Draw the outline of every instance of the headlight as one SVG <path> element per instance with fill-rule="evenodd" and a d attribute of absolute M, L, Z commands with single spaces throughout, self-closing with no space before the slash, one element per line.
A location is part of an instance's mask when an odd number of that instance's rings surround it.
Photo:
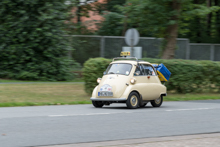
<path fill-rule="evenodd" d="M 101 79 L 102 78 L 98 78 L 97 81 L 97 83 L 100 83 Z"/>
<path fill-rule="evenodd" d="M 135 78 L 131 78 L 130 81 L 131 84 L 133 84 L 137 81 L 136 80 Z"/>

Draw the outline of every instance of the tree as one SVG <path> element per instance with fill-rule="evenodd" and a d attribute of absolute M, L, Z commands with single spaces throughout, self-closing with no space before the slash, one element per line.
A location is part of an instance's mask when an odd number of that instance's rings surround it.
<path fill-rule="evenodd" d="M 194 16 L 187 20 L 183 20 L 182 23 L 186 23 L 187 25 L 188 31 L 184 33 L 179 33 L 179 36 L 182 38 L 189 38 L 191 42 L 200 43 L 220 43 L 219 30 L 220 23 L 219 22 L 219 13 L 220 13 L 218 0 L 213 1 L 205 0 L 194 0 L 193 2 L 194 6 L 200 6 L 199 10 L 203 9 L 204 10 L 199 12 L 196 10 L 199 15 Z"/>
<path fill-rule="evenodd" d="M 98 12 L 98 13 L 104 17 L 104 19 L 102 22 L 98 22 L 97 25 L 99 29 L 95 32 L 96 34 L 101 35 L 115 36 L 119 36 L 123 35 L 123 24 L 122 20 L 124 19 L 124 15 L 121 12 L 117 7 L 119 6 L 123 6 L 125 4 L 126 0 L 104 0 L 104 2 L 102 3 L 96 3 L 94 6 L 94 11 Z"/>
<path fill-rule="evenodd" d="M 0 11 L 0 78 L 9 78 L 25 80 L 49 80 L 53 81 L 58 80 L 66 80 L 72 78 L 70 73 L 69 66 L 70 62 L 67 58 L 67 52 L 69 48 L 65 38 L 64 39 L 65 30 L 65 24 L 67 17 L 67 13 L 70 9 L 67 9 L 67 5 L 64 4 L 65 0 L 49 0 L 45 1 L 39 0 L 1 0 L 0 3 L 1 8 Z"/>
<path fill-rule="evenodd" d="M 126 0 L 105 0 L 101 3 L 95 3 L 94 8 L 94 10 L 98 12 L 99 14 L 103 14 L 105 11 L 112 12 L 120 13 L 120 10 L 115 6 L 121 6 L 125 4 Z"/>
<path fill-rule="evenodd" d="M 220 10 L 218 11 L 216 11 L 213 15 L 212 24 L 214 27 L 214 31 L 216 32 L 213 41 L 214 39 L 213 43 L 220 43 Z M 216 6 L 220 6 L 219 0 L 214 0 L 214 5 Z"/>
<path fill-rule="evenodd" d="M 168 3 L 168 4 L 171 8 L 171 12 L 173 12 L 174 13 L 170 15 L 170 20 L 169 18 L 170 24 L 168 24 L 166 29 L 165 32 L 165 38 L 164 38 L 166 42 L 164 50 L 162 54 L 162 59 L 170 59 L 174 58 L 175 54 L 176 43 L 176 39 L 178 35 L 178 24 L 180 12 L 181 6 L 181 1 L 175 0 L 171 1 L 166 2 Z"/>
<path fill-rule="evenodd" d="M 109 28 L 110 27 L 105 25 L 117 26 L 120 22 L 119 23 L 114 20 L 111 21 L 110 18 L 116 18 L 117 21 L 119 16 L 120 18 L 120 14 L 117 13 L 120 11 L 116 6 L 118 5 L 122 5 L 124 4 L 126 0 L 119 0 L 121 1 L 115 0 L 105 0 L 101 2 L 94 0 L 85 0 L 82 2 L 79 1 L 81 0 L 76 0 L 72 2 L 73 7 L 77 9 L 75 11 L 74 13 L 76 20 L 71 22 L 72 23 L 69 29 L 71 34 L 93 34 L 93 33 L 97 34 L 101 34 L 105 32 L 108 34 L 104 34 L 106 35 L 111 35 L 107 32 L 111 32 L 105 30 Z M 97 24 L 97 26 L 103 28 L 101 31 L 95 32 L 93 31 L 95 30 L 90 30 L 89 31 L 87 22 L 82 22 L 81 19 L 83 17 L 90 17 L 91 13 L 90 14 L 91 11 L 96 14 L 100 15 L 104 15 L 104 17 L 105 19 L 110 21 L 111 22 L 103 21 L 105 23 L 100 23 L 100 21 L 98 21 L 94 20 L 89 22 L 91 24 Z M 118 29 L 116 32 L 110 33 L 113 34 L 118 34 Z M 117 24 L 112 24 L 112 23 L 116 23 Z M 120 28 L 120 25 L 119 27 L 116 28 Z M 122 34 L 120 33 L 119 33 L 120 35 Z M 105 12 L 110 12 L 108 13 Z M 106 29 L 104 28 L 107 27 Z"/>
<path fill-rule="evenodd" d="M 203 17 L 212 12 L 219 10 L 218 6 L 207 7 L 206 5 L 200 4 L 194 4 L 192 0 L 162 0 L 164 1 L 158 0 L 127 0 L 127 5 L 119 7 L 125 16 L 127 16 L 126 23 L 130 23 L 132 26 L 137 28 L 141 32 L 147 34 L 152 34 L 156 37 L 160 37 L 164 38 L 164 42 L 162 48 L 162 59 L 170 59 L 174 58 L 176 45 L 176 39 L 178 36 L 179 32 L 185 33 L 188 31 L 186 27 L 189 24 L 186 22 L 192 20 L 195 16 Z"/>
<path fill-rule="evenodd" d="M 216 17 L 215 21 L 216 31 L 219 33 L 216 35 L 220 36 L 220 11 L 217 11 L 216 13 Z M 220 4 L 219 0 L 215 0 L 215 6 L 220 6 Z M 218 37 L 218 42 L 220 42 L 220 37 Z"/>
<path fill-rule="evenodd" d="M 105 15 L 104 16 L 105 20 L 101 23 L 97 24 L 99 27 L 99 28 L 96 33 L 99 35 L 100 35 L 107 36 L 105 35 L 112 36 L 120 36 L 122 34 L 123 28 L 123 24 L 121 20 L 122 20 L 124 16 L 118 13 L 114 12 L 109 12 Z"/>
<path fill-rule="evenodd" d="M 88 17 L 88 19 L 91 15 L 91 13 L 89 12 L 93 11 L 93 12 L 98 14 L 98 6 L 101 5 L 100 3 L 95 0 L 83 0 L 85 1 L 77 0 L 72 0 L 72 1 L 67 4 L 71 6 L 72 6 L 72 12 L 71 12 L 74 19 L 70 19 L 69 23 L 68 21 L 69 26 L 68 29 L 68 33 L 71 34 L 77 35 L 80 34 L 80 35 L 85 34 L 89 35 L 94 33 L 94 30 L 92 30 L 88 29 L 88 26 L 92 24 L 87 24 L 87 22 L 84 22 L 82 18 L 84 17 Z"/>

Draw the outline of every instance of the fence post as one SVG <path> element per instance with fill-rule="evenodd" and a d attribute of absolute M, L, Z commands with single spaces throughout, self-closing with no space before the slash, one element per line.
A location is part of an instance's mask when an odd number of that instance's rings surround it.
<path fill-rule="evenodd" d="M 187 43 L 186 47 L 187 45 L 186 50 L 186 59 L 190 59 L 190 46 L 189 39 L 187 39 Z"/>
<path fill-rule="evenodd" d="M 68 53 L 68 59 L 71 60 L 72 58 L 72 36 L 69 36 L 69 40 Z"/>
<path fill-rule="evenodd" d="M 100 57 L 104 57 L 104 53 L 105 49 L 104 50 L 105 44 L 105 37 L 103 36 L 101 36 L 100 43 Z"/>
<path fill-rule="evenodd" d="M 215 55 L 214 51 L 215 53 L 214 46 L 214 45 L 210 45 L 210 60 L 214 61 L 214 53 Z"/>

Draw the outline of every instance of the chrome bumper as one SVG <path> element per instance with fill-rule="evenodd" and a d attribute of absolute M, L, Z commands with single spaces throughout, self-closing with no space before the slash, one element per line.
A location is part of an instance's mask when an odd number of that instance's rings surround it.
<path fill-rule="evenodd" d="M 90 100 L 95 101 L 125 101 L 128 99 L 126 98 L 95 98 L 91 97 Z"/>

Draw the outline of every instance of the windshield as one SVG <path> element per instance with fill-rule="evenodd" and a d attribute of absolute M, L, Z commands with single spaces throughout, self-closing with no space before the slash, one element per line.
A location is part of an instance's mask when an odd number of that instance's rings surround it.
<path fill-rule="evenodd" d="M 107 74 L 116 74 L 129 75 L 131 70 L 132 66 L 131 64 L 121 63 L 115 64 L 117 63 L 113 64 L 109 65 L 109 66 L 106 71 Z"/>

